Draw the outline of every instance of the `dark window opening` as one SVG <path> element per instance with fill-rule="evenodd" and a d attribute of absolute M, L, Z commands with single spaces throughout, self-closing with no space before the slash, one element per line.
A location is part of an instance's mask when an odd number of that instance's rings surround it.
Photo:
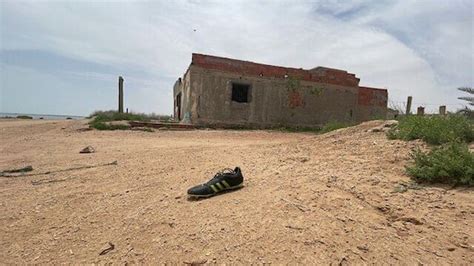
<path fill-rule="evenodd" d="M 176 114 L 178 118 L 178 121 L 182 120 L 181 119 L 181 94 L 182 96 L 181 92 L 177 94 L 176 99 Z"/>
<path fill-rule="evenodd" d="M 232 101 L 243 103 L 249 102 L 249 97 L 250 85 L 232 83 Z"/>

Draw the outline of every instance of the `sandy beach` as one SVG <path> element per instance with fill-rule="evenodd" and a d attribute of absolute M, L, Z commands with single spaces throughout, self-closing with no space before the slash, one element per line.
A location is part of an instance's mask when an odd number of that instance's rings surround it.
<path fill-rule="evenodd" d="M 86 120 L 59 121 L 25 120 L 0 120 L 0 171 L 32 165 L 34 171 L 13 177 L 0 176 L 0 261 L 6 264 L 61 263 L 121 263 L 230 264 L 268 263 L 275 264 L 297 263 L 308 264 L 474 264 L 474 189 L 464 187 L 408 185 L 410 179 L 404 172 L 412 148 L 425 145 L 419 141 L 388 140 L 384 133 L 366 132 L 381 123 L 375 121 L 321 135 L 272 131 L 193 130 L 189 131 L 87 131 Z M 189 187 L 206 181 L 222 168 L 240 166 L 245 177 L 245 188 L 201 201 L 187 201 L 186 191 Z M 79 150 L 89 145 L 95 148 L 96 153 L 80 154 Z"/>

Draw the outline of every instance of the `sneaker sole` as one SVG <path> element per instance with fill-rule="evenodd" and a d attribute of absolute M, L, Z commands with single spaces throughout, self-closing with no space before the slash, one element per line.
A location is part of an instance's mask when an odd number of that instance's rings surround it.
<path fill-rule="evenodd" d="M 227 191 L 238 189 L 243 187 L 244 186 L 243 183 L 235 186 L 232 186 L 228 188 L 226 188 L 218 192 L 212 194 L 204 195 L 198 195 L 188 194 L 188 197 L 193 199 L 204 198 L 208 198 L 224 192 Z"/>

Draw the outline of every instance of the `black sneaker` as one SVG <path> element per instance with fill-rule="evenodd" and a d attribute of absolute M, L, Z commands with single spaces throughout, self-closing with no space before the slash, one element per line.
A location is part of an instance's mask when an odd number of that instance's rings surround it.
<path fill-rule="evenodd" d="M 216 174 L 211 180 L 204 184 L 199 185 L 191 188 L 187 191 L 188 195 L 193 198 L 201 198 L 210 197 L 215 195 L 221 192 L 225 191 L 239 188 L 243 186 L 243 176 L 239 167 L 237 167 L 233 170 L 228 168 L 221 171 Z"/>

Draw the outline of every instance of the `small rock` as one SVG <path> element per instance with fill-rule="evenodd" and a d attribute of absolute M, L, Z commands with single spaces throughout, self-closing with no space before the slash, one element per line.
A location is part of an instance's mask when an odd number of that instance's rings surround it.
<path fill-rule="evenodd" d="M 360 245 L 362 246 L 357 246 L 358 249 L 362 251 L 367 252 L 369 251 L 369 247 L 368 249 L 367 245 Z"/>
<path fill-rule="evenodd" d="M 84 148 L 79 152 L 82 153 L 94 153 L 95 151 L 95 150 L 92 146 L 88 146 Z"/>
<path fill-rule="evenodd" d="M 375 180 L 370 184 L 374 186 L 379 184 L 380 182 L 380 180 Z"/>
<path fill-rule="evenodd" d="M 396 186 L 395 187 L 393 191 L 395 193 L 403 193 L 407 191 L 408 189 L 407 187 L 401 184 L 400 184 Z"/>
<path fill-rule="evenodd" d="M 379 132 L 383 132 L 384 130 L 384 128 L 380 127 L 374 127 L 376 128 L 369 129 L 368 132 L 375 132 L 373 133 Z"/>
<path fill-rule="evenodd" d="M 391 127 L 397 125 L 398 125 L 399 122 L 396 120 L 387 120 L 383 125 L 383 127 Z"/>
<path fill-rule="evenodd" d="M 454 247 L 450 247 L 448 248 L 447 249 L 447 250 L 452 252 L 453 251 L 456 249 Z"/>
<path fill-rule="evenodd" d="M 416 218 L 412 217 L 400 217 L 402 218 L 398 218 L 397 221 L 401 221 L 411 223 L 417 225 L 421 225 L 424 223 L 422 222 Z"/>
<path fill-rule="evenodd" d="M 102 250 L 99 254 L 100 255 L 104 255 L 108 253 L 113 250 L 114 250 L 115 246 L 113 243 L 109 242 L 108 241 L 107 245 L 104 246 Z"/>
<path fill-rule="evenodd" d="M 390 211 L 390 207 L 388 206 L 377 206 L 376 209 L 383 213 L 388 213 Z"/>
<path fill-rule="evenodd" d="M 196 266 L 198 265 L 202 265 L 207 263 L 207 260 L 205 259 L 201 260 L 198 260 L 190 262 L 186 262 L 185 260 L 184 264 Z"/>
<path fill-rule="evenodd" d="M 301 157 L 303 158 L 300 158 L 300 162 L 304 163 L 310 160 L 308 159 L 310 158 L 305 157 Z"/>
<path fill-rule="evenodd" d="M 336 182 L 338 178 L 337 176 L 332 176 L 328 177 L 328 178 L 327 182 L 330 183 Z"/>

